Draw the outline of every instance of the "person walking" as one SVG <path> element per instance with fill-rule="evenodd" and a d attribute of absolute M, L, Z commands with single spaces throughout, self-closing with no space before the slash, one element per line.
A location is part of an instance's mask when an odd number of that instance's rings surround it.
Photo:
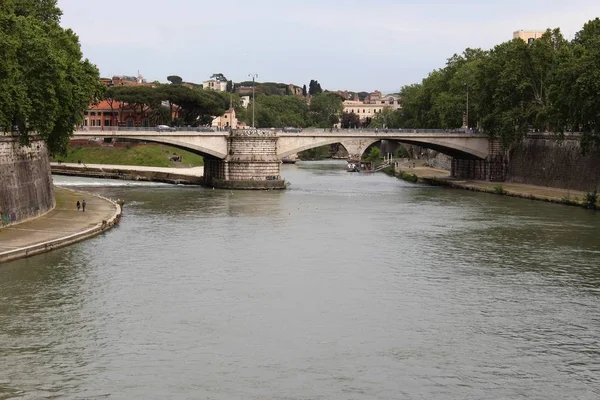
<path fill-rule="evenodd" d="M 82 211 L 85 212 L 86 207 L 86 203 L 85 198 L 82 202 Z"/>
<path fill-rule="evenodd" d="M 81 205 L 79 201 L 77 201 L 76 205 L 77 211 L 79 211 L 81 206 Z"/>

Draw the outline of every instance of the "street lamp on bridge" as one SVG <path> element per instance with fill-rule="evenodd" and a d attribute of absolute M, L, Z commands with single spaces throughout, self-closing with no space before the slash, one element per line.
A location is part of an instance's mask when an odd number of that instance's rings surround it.
<path fill-rule="evenodd" d="M 252 86 L 252 128 L 255 128 L 255 79 L 258 78 L 258 74 L 254 73 L 256 74 L 248 74 L 248 76 L 252 78 L 253 85 Z"/>
<path fill-rule="evenodd" d="M 465 126 L 468 130 L 469 126 L 469 84 L 467 83 L 465 83 L 466 91 L 466 121 Z"/>

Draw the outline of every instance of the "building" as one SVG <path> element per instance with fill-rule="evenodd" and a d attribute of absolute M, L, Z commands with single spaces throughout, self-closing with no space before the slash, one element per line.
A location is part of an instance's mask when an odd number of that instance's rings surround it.
<path fill-rule="evenodd" d="M 155 86 L 151 83 L 148 83 L 139 72 L 137 77 L 131 76 L 114 76 L 111 78 L 100 78 L 101 82 L 105 85 L 109 87 L 124 86 Z"/>
<path fill-rule="evenodd" d="M 528 31 L 522 30 L 517 31 L 513 32 L 513 39 L 521 39 L 527 43 L 531 43 L 535 40 L 540 38 L 545 32 L 545 31 L 532 30 Z"/>
<path fill-rule="evenodd" d="M 367 118 L 373 118 L 376 114 L 381 112 L 385 108 L 390 108 L 394 110 L 400 109 L 401 107 L 399 96 L 390 94 L 391 95 L 383 95 L 378 90 L 369 94 L 363 101 L 353 100 L 345 100 L 343 103 L 343 112 L 354 113 L 358 115 L 361 121 L 365 120 Z"/>
<path fill-rule="evenodd" d="M 303 96 L 303 91 L 302 87 L 297 86 L 293 84 L 289 84 L 288 86 L 288 90 L 291 95 L 299 96 Z"/>
<path fill-rule="evenodd" d="M 85 128 L 104 129 L 109 130 L 113 127 L 148 127 L 149 125 L 147 114 L 148 109 L 143 113 L 140 112 L 139 108 L 133 109 L 126 104 L 118 101 L 110 100 L 103 100 L 98 103 L 90 105 L 89 109 L 84 114 L 84 119 L 81 126 Z"/>
<path fill-rule="evenodd" d="M 218 92 L 225 92 L 227 89 L 227 81 L 221 81 L 214 79 L 209 79 L 211 80 L 204 81 L 203 84 L 203 88 L 205 89 L 209 89 L 214 90 Z"/>
<path fill-rule="evenodd" d="M 212 122 L 212 127 L 223 129 L 228 129 L 232 127 L 235 128 L 239 126 L 236 116 L 234 107 L 230 107 L 222 116 L 214 118 Z"/>

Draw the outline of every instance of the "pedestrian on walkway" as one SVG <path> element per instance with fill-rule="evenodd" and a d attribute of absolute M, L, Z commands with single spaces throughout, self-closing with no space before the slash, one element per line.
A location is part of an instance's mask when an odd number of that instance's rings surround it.
<path fill-rule="evenodd" d="M 76 205 L 77 211 L 79 211 L 81 206 L 81 205 L 79 201 L 77 201 Z"/>
<path fill-rule="evenodd" d="M 82 202 L 82 211 L 85 212 L 86 207 L 86 203 L 85 198 Z"/>

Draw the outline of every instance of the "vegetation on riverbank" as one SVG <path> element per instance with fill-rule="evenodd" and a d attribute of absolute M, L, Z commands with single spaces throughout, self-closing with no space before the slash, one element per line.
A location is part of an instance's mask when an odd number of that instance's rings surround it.
<path fill-rule="evenodd" d="M 463 116 L 468 119 L 467 126 L 481 129 L 491 136 L 501 139 L 506 146 L 519 140 L 530 130 L 557 132 L 582 132 L 582 145 L 600 145 L 600 107 L 600 94 L 596 84 L 600 70 L 600 18 L 595 18 L 584 25 L 581 31 L 577 32 L 572 40 L 565 39 L 559 29 L 549 30 L 541 37 L 530 43 L 517 38 L 500 44 L 489 50 L 467 48 L 462 54 L 456 54 L 449 58 L 443 68 L 432 71 L 421 83 L 404 86 L 401 91 L 402 105 L 401 110 L 385 110 L 374 117 L 373 126 L 386 126 L 390 128 L 422 128 L 455 129 L 463 126 Z"/>
<path fill-rule="evenodd" d="M 204 166 L 204 161 L 202 156 L 187 151 L 164 145 L 158 145 L 151 144 L 147 145 L 131 145 L 124 147 L 97 147 L 69 146 L 67 150 L 67 155 L 54 158 L 52 161 L 57 161 L 71 163 L 81 162 L 87 164 L 131 165 L 155 167 L 189 167 Z M 181 162 L 174 162 L 169 159 L 175 155 L 181 156 Z"/>
<path fill-rule="evenodd" d="M 89 107 L 90 101 L 99 96 L 103 89 L 97 68 L 82 56 L 78 37 L 72 30 L 61 27 L 60 21 L 62 13 L 55 0 L 35 1 L 13 0 L 2 0 L 0 4 L 0 46 L 2 53 L 0 60 L 0 131 L 17 133 L 24 144 L 28 142 L 30 133 L 41 136 L 47 142 L 50 153 L 59 153 L 63 152 L 76 125 L 80 124 L 84 112 Z"/>

